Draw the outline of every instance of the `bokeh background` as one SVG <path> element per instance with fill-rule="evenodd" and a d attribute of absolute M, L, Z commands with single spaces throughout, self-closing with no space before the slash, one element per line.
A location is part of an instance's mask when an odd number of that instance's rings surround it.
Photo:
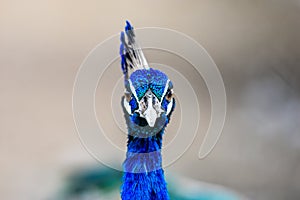
<path fill-rule="evenodd" d="M 251 199 L 270 199 L 274 200 L 291 199 L 300 199 L 300 55 L 300 2 L 296 0 L 238 0 L 152 1 L 84 1 L 32 0 L 26 1 L 0 0 L 0 162 L 0 198 L 13 200 L 24 199 L 48 199 L 62 187 L 65 175 L 75 170 L 90 166 L 100 166 L 98 162 L 90 156 L 82 146 L 76 132 L 72 115 L 72 90 L 77 70 L 85 57 L 100 42 L 123 29 L 124 21 L 128 19 L 137 27 L 153 26 L 174 29 L 189 35 L 205 47 L 217 65 L 223 77 L 227 93 L 228 111 L 223 133 L 213 152 L 205 160 L 198 160 L 197 155 L 203 135 L 199 136 L 192 147 L 177 162 L 166 170 L 171 173 L 227 187 Z M 209 109 L 202 109 L 204 120 L 209 120 Z M 210 107 L 205 94 L 201 103 Z M 167 55 L 159 61 L 169 63 Z M 148 52 L 150 57 L 161 54 Z"/>

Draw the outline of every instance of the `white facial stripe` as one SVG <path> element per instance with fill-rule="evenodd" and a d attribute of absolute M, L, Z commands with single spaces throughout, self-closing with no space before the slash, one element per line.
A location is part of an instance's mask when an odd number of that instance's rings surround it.
<path fill-rule="evenodd" d="M 131 115 L 132 114 L 131 109 L 131 105 L 130 107 L 129 102 L 127 102 L 126 98 L 124 98 L 123 103 L 124 106 L 129 115 Z"/>
<path fill-rule="evenodd" d="M 173 97 L 167 107 L 167 111 L 166 114 L 168 115 L 170 112 L 172 108 L 173 104 Z"/>
<path fill-rule="evenodd" d="M 169 87 L 168 87 L 170 80 L 168 79 L 166 83 L 165 88 L 163 93 L 162 98 L 160 101 L 160 104 L 163 100 L 163 98 L 167 92 Z"/>

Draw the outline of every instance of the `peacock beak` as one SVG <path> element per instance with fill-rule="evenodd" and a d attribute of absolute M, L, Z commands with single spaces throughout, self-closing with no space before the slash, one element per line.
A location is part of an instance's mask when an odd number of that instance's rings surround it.
<path fill-rule="evenodd" d="M 154 127 L 156 120 L 158 116 L 157 112 L 154 107 L 153 102 L 154 102 L 153 100 L 154 96 L 150 91 L 146 96 L 146 105 L 147 103 L 146 109 L 144 113 L 144 116 L 147 122 L 150 127 Z"/>
<path fill-rule="evenodd" d="M 157 119 L 158 117 L 159 119 L 160 115 L 163 111 L 161 108 L 161 106 L 160 102 L 154 94 L 149 90 L 148 90 L 144 96 L 139 102 L 139 108 L 138 112 L 142 118 L 143 117 L 145 119 L 150 127 L 154 127 Z"/>
<path fill-rule="evenodd" d="M 152 105 L 150 106 L 148 106 L 148 107 L 144 114 L 145 118 L 147 122 L 150 127 L 154 127 L 156 120 L 158 116 L 156 111 L 153 107 Z"/>

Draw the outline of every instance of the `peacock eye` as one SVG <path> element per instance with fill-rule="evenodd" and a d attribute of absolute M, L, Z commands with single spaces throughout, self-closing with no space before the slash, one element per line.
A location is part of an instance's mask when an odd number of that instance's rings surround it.
<path fill-rule="evenodd" d="M 128 91 L 125 91 L 124 95 L 127 102 L 129 102 L 130 101 L 132 97 L 132 93 Z"/>
<path fill-rule="evenodd" d="M 173 93 L 172 89 L 168 89 L 167 93 L 166 94 L 166 100 L 171 101 L 172 97 L 173 97 Z"/>

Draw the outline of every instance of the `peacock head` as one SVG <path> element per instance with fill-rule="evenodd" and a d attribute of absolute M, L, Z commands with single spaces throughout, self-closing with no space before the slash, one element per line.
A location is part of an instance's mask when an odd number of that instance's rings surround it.
<path fill-rule="evenodd" d="M 167 75 L 161 71 L 149 67 L 144 55 L 136 40 L 133 28 L 127 20 L 125 31 L 121 33 L 121 44 L 120 48 L 121 64 L 124 76 L 125 89 L 125 93 L 123 101 L 123 105 L 125 112 L 130 115 L 131 122 L 135 124 L 143 127 L 147 126 L 151 128 L 164 127 L 169 121 L 170 117 L 175 105 L 175 101 L 173 97 L 173 85 Z M 129 76 L 129 70 L 131 73 Z"/>
<path fill-rule="evenodd" d="M 123 101 L 124 108 L 125 108 L 127 113 L 132 116 L 132 121 L 142 126 L 148 125 L 150 127 L 165 125 L 169 120 L 169 118 L 173 110 L 175 101 L 173 97 L 173 85 L 165 73 L 155 69 L 150 68 L 148 69 L 142 69 L 134 71 L 126 81 L 125 79 L 125 97 Z"/>

